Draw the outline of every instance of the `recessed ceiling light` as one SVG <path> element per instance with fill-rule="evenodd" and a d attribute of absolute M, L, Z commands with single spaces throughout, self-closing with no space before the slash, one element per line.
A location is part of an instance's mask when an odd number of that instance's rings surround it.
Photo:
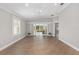
<path fill-rule="evenodd" d="M 27 7 L 30 5 L 27 3 L 24 5 Z"/>
<path fill-rule="evenodd" d="M 65 3 L 54 3 L 55 6 L 59 5 L 63 5 Z"/>
<path fill-rule="evenodd" d="M 58 3 L 54 3 L 55 6 L 59 4 Z"/>
<path fill-rule="evenodd" d="M 54 3 L 55 6 L 59 5 L 61 3 Z"/>
<path fill-rule="evenodd" d="M 42 10 L 39 10 L 39 12 L 42 12 Z"/>

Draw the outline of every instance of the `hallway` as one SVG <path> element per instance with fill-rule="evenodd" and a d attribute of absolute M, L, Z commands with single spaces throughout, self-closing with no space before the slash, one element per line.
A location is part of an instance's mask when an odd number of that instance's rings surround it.
<path fill-rule="evenodd" d="M 74 3 L 0 3 L 0 55 L 79 55 L 79 2 L 78 4 Z M 6 48 L 7 47 L 9 48 Z"/>
<path fill-rule="evenodd" d="M 1 52 L 0 53 L 2 55 L 75 55 L 79 54 L 79 52 L 68 46 L 57 39 L 56 39 L 53 37 L 48 37 L 44 36 L 46 37 L 38 36 L 39 37 L 27 36 L 29 37 L 24 37 L 26 38 L 22 39 L 16 43 L 12 45 L 6 49 Z"/>

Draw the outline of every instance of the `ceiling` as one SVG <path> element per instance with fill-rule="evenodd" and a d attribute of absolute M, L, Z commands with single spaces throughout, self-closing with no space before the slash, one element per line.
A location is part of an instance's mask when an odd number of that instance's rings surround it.
<path fill-rule="evenodd" d="M 27 3 L 0 3 L 0 8 L 2 8 L 6 10 L 17 14 L 25 19 L 29 18 L 28 19 L 32 18 L 30 19 L 35 18 L 49 18 L 57 16 L 64 8 L 67 8 L 65 7 L 69 5 L 70 4 L 66 3 L 62 5 L 59 4 L 55 5 L 55 3 L 28 3 L 27 6 L 25 4 Z"/>

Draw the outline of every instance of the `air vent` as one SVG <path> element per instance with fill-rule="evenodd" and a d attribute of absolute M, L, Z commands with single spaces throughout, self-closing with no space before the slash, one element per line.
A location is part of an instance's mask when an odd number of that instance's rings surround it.
<path fill-rule="evenodd" d="M 64 3 L 60 3 L 60 5 L 64 5 Z"/>
<path fill-rule="evenodd" d="M 54 16 L 52 13 L 51 16 Z"/>

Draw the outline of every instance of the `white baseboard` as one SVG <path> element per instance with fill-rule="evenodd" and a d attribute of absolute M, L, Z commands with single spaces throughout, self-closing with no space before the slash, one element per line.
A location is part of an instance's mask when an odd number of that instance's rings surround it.
<path fill-rule="evenodd" d="M 78 48 L 71 44 L 63 40 L 59 40 L 71 47 L 77 51 L 79 51 L 79 48 Z"/>
<path fill-rule="evenodd" d="M 5 49 L 11 45 L 24 38 L 25 36 L 26 35 L 23 36 L 20 38 L 8 44 L 1 48 L 0 47 L 0 51 L 4 50 Z"/>

